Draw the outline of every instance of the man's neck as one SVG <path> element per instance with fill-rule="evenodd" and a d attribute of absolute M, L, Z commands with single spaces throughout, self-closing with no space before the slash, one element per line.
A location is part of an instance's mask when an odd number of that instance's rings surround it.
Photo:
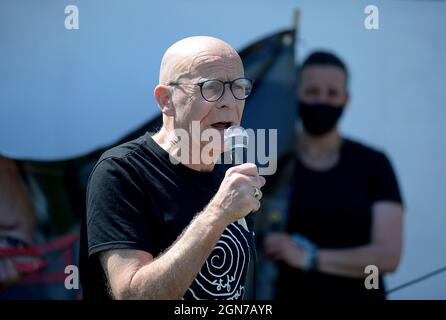
<path fill-rule="evenodd" d="M 342 141 L 342 139 L 336 127 L 326 134 L 315 136 L 310 134 L 303 129 L 300 129 L 300 133 L 298 135 L 298 150 L 302 151 L 303 149 L 306 154 L 313 156 L 318 156 L 338 151 Z"/>
<path fill-rule="evenodd" d="M 155 142 L 163 149 L 172 157 L 176 159 L 185 166 L 193 170 L 198 171 L 209 172 L 214 169 L 215 163 L 207 164 L 201 163 L 201 159 L 197 159 L 199 163 L 193 163 L 197 161 L 192 161 L 192 148 L 190 145 L 188 146 L 181 145 L 181 141 L 178 141 L 177 137 L 171 131 L 167 129 L 163 126 L 159 132 L 152 136 Z M 183 161 L 179 155 L 179 151 L 182 150 L 189 150 L 189 154 L 188 161 Z"/>

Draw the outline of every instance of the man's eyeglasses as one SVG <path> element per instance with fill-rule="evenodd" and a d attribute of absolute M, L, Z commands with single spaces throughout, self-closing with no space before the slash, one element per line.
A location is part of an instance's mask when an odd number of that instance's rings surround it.
<path fill-rule="evenodd" d="M 192 85 L 196 85 L 200 87 L 200 92 L 202 96 L 206 101 L 210 102 L 214 102 L 220 99 L 224 95 L 225 91 L 226 84 L 229 84 L 230 91 L 231 91 L 235 99 L 240 100 L 244 100 L 251 94 L 253 83 L 252 79 L 244 78 L 238 78 L 231 81 L 223 81 L 216 79 L 208 80 L 197 83 L 191 84 L 176 82 L 171 82 L 168 84 L 169 86 Z"/>

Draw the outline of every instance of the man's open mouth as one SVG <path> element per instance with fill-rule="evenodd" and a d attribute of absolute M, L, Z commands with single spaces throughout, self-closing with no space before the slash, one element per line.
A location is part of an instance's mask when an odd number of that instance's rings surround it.
<path fill-rule="evenodd" d="M 213 124 L 212 123 L 211 127 L 218 130 L 224 130 L 230 127 L 231 125 L 232 127 L 232 122 L 217 122 Z"/>

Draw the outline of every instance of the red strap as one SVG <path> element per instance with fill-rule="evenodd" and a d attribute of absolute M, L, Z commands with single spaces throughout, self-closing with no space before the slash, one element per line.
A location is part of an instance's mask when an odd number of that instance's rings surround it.
<path fill-rule="evenodd" d="M 53 251 L 63 250 L 70 247 L 71 245 L 79 239 L 79 234 L 75 233 L 57 238 L 46 243 L 42 245 L 24 248 L 0 248 L 0 257 L 4 256 L 8 257 L 19 256 L 30 256 L 41 257 L 47 254 L 48 252 Z"/>
<path fill-rule="evenodd" d="M 22 274 L 27 273 L 33 273 L 37 271 L 42 269 L 48 265 L 43 259 L 37 259 L 33 261 L 20 262 L 22 261 L 14 261 L 14 267 L 18 272 Z"/>
<path fill-rule="evenodd" d="M 67 251 L 79 238 L 79 234 L 75 233 L 57 238 L 39 246 L 24 248 L 0 248 L 0 257 L 7 257 L 12 259 L 16 270 L 22 274 L 28 274 L 36 272 L 47 266 L 50 260 L 46 255 L 51 252 Z M 22 257 L 27 257 L 25 261 L 19 259 Z"/>

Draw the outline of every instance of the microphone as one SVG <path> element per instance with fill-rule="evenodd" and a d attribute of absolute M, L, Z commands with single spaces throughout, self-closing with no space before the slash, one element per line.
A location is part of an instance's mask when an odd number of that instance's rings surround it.
<path fill-rule="evenodd" d="M 247 162 L 248 135 L 246 131 L 243 127 L 239 126 L 231 126 L 224 131 L 224 147 L 227 156 L 228 152 L 232 160 L 229 163 L 233 165 L 233 166 L 242 164 Z M 249 231 L 248 227 L 244 218 L 238 220 L 238 223 L 243 226 L 245 230 Z M 226 156 L 224 163 L 228 164 Z"/>
<path fill-rule="evenodd" d="M 246 131 L 243 127 L 239 126 L 231 126 L 224 131 L 224 143 L 225 151 L 230 153 L 231 159 L 230 164 L 235 165 L 239 165 L 247 162 L 248 135 Z M 225 159 L 225 164 L 228 164 L 227 159 Z"/>

